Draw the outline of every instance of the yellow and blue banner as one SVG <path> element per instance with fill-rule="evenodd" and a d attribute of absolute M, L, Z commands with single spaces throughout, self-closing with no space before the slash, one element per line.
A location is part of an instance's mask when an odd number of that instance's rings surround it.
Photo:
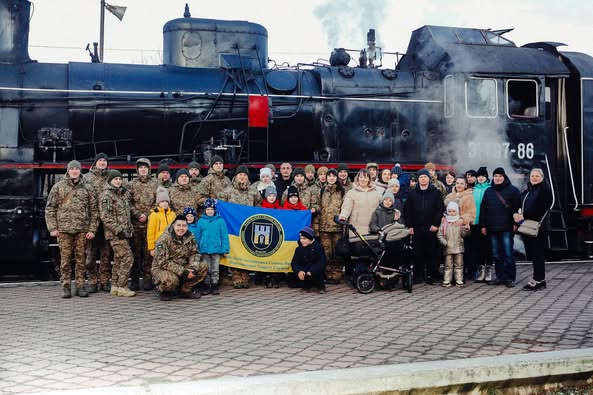
<path fill-rule="evenodd" d="M 270 272 L 286 272 L 291 271 L 291 263 L 294 252 L 297 246 L 299 230 L 311 224 L 311 213 L 307 210 L 293 210 L 271 209 L 247 206 L 219 201 L 217 203 L 217 210 L 226 223 L 229 233 L 230 253 L 220 262 L 227 266 L 251 271 Z"/>

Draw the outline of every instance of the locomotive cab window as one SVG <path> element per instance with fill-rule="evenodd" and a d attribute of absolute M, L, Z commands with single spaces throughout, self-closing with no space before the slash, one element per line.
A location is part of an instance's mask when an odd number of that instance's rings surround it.
<path fill-rule="evenodd" d="M 537 118 L 539 113 L 537 95 L 538 91 L 537 86 L 537 82 L 533 80 L 509 80 L 506 82 L 507 104 L 507 115 L 511 118 Z"/>
<path fill-rule="evenodd" d="M 465 86 L 465 104 L 467 116 L 471 118 L 492 118 L 496 117 L 498 112 L 497 87 L 496 80 L 492 79 L 487 79 L 473 78 L 466 81 Z"/>

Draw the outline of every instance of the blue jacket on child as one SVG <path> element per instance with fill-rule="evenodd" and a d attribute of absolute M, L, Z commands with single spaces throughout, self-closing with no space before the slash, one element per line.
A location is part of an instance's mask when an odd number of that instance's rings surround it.
<path fill-rule="evenodd" d="M 196 239 L 198 250 L 200 253 L 213 254 L 229 254 L 229 239 L 228 230 L 226 224 L 217 211 L 213 216 L 210 216 L 203 214 L 198 221 L 194 235 Z"/>

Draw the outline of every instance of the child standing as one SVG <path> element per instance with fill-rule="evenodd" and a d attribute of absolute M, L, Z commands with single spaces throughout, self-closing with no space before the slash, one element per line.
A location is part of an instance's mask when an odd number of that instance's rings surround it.
<path fill-rule="evenodd" d="M 156 202 L 157 206 L 149 215 L 147 226 L 147 247 L 150 252 L 150 255 L 154 257 L 156 244 L 157 239 L 162 235 L 165 230 L 176 218 L 176 214 L 169 207 L 169 196 L 166 188 L 161 186 L 157 188 L 156 197 Z"/>
<path fill-rule="evenodd" d="M 183 215 L 186 217 L 188 226 L 188 230 L 196 237 L 197 231 L 197 223 L 198 217 L 196 212 L 191 206 L 187 206 L 183 211 Z"/>
<path fill-rule="evenodd" d="M 280 209 L 282 208 L 278 199 L 277 198 L 277 192 L 276 187 L 272 184 L 265 189 L 264 194 L 264 198 L 261 205 L 262 208 Z"/>
<path fill-rule="evenodd" d="M 198 250 L 201 254 L 202 260 L 208 267 L 211 278 L 212 288 L 211 292 L 214 296 L 219 294 L 218 284 L 219 280 L 219 268 L 221 256 L 229 253 L 229 236 L 226 224 L 219 214 L 216 210 L 216 201 L 208 197 L 204 203 L 204 213 L 197 223 L 197 228 L 195 236 L 197 244 Z"/>
<path fill-rule="evenodd" d="M 437 236 L 441 244 L 445 249 L 445 263 L 444 280 L 442 284 L 443 287 L 450 287 L 451 285 L 454 269 L 455 285 L 458 287 L 464 287 L 463 276 L 463 260 L 464 246 L 463 237 L 468 236 L 468 230 L 463 225 L 463 221 L 460 220 L 459 209 L 457 202 L 451 201 L 447 206 L 446 216 L 442 219 Z"/>
<path fill-rule="evenodd" d="M 299 195 L 299 191 L 297 187 L 292 184 L 287 190 L 287 198 L 281 208 L 287 209 L 298 210 L 309 210 L 301 201 Z"/>

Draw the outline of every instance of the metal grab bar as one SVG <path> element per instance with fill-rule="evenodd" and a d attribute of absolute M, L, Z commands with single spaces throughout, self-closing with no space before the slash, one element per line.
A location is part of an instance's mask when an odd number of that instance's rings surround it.
<path fill-rule="evenodd" d="M 575 206 L 573 210 L 578 212 L 578 205 L 579 207 L 578 199 L 576 193 L 574 178 L 571 161 L 569 149 L 568 148 L 567 131 L 569 127 L 564 127 L 563 130 L 563 135 L 564 145 L 566 152 L 567 157 L 570 176 L 571 185 L 575 202 Z"/>

